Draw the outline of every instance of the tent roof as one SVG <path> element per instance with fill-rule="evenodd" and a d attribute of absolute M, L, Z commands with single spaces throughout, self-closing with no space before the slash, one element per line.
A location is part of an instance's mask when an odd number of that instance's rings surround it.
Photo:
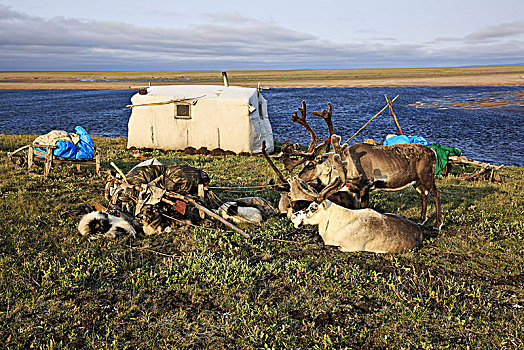
<path fill-rule="evenodd" d="M 257 92 L 257 88 L 235 87 L 216 86 L 194 85 L 181 85 L 179 86 L 153 86 L 148 88 L 148 95 L 153 96 L 165 96 L 183 99 L 190 99 L 197 98 L 201 99 L 206 98 L 233 99 L 249 100 L 251 96 Z"/>

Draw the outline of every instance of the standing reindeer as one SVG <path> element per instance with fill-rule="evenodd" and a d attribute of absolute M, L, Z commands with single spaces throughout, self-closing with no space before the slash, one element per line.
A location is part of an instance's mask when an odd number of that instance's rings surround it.
<path fill-rule="evenodd" d="M 370 209 L 353 210 L 342 207 L 332 202 L 326 198 L 343 187 L 346 181 L 344 169 L 346 165 L 341 159 L 339 155 L 334 155 L 334 173 L 333 183 L 326 186 L 327 190 L 317 193 L 302 180 L 297 177 L 289 181 L 291 201 L 307 200 L 313 201 L 306 209 L 295 212 L 291 215 L 291 219 L 297 229 L 303 224 L 318 225 L 319 233 L 323 240 L 325 245 L 338 247 L 341 251 L 366 251 L 378 253 L 398 253 L 405 252 L 420 246 L 422 239 L 422 232 L 416 224 L 404 218 L 391 214 L 382 214 Z"/>

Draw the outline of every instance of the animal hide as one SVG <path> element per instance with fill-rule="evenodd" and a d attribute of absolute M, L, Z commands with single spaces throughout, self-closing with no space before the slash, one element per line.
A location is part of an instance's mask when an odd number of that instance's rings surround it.
<path fill-rule="evenodd" d="M 91 237 L 88 239 L 97 239 L 103 236 L 110 238 L 114 238 L 118 235 L 123 234 L 131 234 L 134 238 L 137 233 L 130 223 L 122 218 L 111 215 L 105 212 L 93 211 L 83 216 L 78 225 L 78 229 L 81 235 Z"/>
<path fill-rule="evenodd" d="M 149 235 L 160 234 L 164 232 L 171 232 L 170 226 L 171 222 L 163 217 L 157 206 L 153 205 L 144 205 L 141 210 L 136 217 L 142 226 L 142 229 L 145 234 L 149 236 Z"/>
<path fill-rule="evenodd" d="M 254 207 L 245 207 L 241 206 L 236 202 L 227 202 L 218 208 L 218 214 L 225 219 L 229 219 L 236 223 L 260 223 L 263 219 L 262 214 L 260 210 Z"/>

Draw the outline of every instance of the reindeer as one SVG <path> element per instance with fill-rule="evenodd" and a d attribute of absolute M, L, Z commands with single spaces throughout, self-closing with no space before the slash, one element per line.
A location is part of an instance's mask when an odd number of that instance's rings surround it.
<path fill-rule="evenodd" d="M 384 146 L 376 146 L 363 143 L 358 143 L 351 146 L 346 145 L 340 146 L 340 136 L 332 134 L 332 141 L 335 152 L 318 155 L 307 163 L 299 174 L 300 178 L 305 181 L 311 181 L 317 179 L 324 185 L 328 184 L 332 176 L 331 171 L 333 167 L 335 155 L 339 155 L 346 165 L 346 171 L 349 182 L 348 189 L 360 196 L 361 208 L 367 208 L 369 204 L 369 192 L 375 190 L 397 191 L 413 185 L 420 194 L 422 200 L 421 225 L 427 221 L 427 197 L 430 193 L 436 202 L 436 215 L 435 228 L 440 230 L 442 226 L 440 194 L 436 187 L 434 175 L 436 163 L 436 154 L 431 148 L 418 144 L 408 144 Z"/>
<path fill-rule="evenodd" d="M 305 152 L 297 150 L 289 141 L 286 141 L 282 148 L 282 158 L 285 168 L 291 171 L 297 166 L 303 163 L 309 159 L 313 160 L 321 151 L 325 146 L 327 151 L 330 147 L 330 137 L 326 138 L 325 140 L 317 137 L 315 132 L 309 125 L 306 119 L 307 113 L 306 102 L 302 100 L 302 108 L 299 107 L 300 115 L 295 110 L 291 118 L 292 120 L 305 128 L 311 136 L 311 140 L 310 144 Z M 290 217 L 293 212 L 293 208 L 295 209 L 303 207 L 304 203 L 297 202 L 292 204 L 289 195 L 289 184 L 285 177 L 275 165 L 265 151 L 265 145 L 263 141 L 262 148 L 262 153 L 272 169 L 276 172 L 280 183 L 280 190 L 283 191 L 279 203 L 279 212 L 285 214 Z M 347 208 L 357 208 L 359 204 L 354 196 L 346 191 L 331 194 L 329 199 L 333 202 Z M 332 105 L 328 102 L 328 110 L 324 109 L 322 112 L 314 111 L 311 113 L 323 119 L 327 125 L 330 136 L 333 134 L 332 111 Z M 316 185 L 315 190 L 321 190 L 322 185 Z M 299 158 L 292 158 L 289 156 L 298 156 Z"/>
<path fill-rule="evenodd" d="M 282 173 L 275 165 L 274 163 L 268 155 L 265 149 L 265 143 L 263 140 L 262 147 L 262 153 L 270 166 L 276 173 L 280 183 L 279 189 L 283 192 L 280 198 L 278 207 L 281 214 L 286 214 L 286 216 L 290 218 L 294 210 L 305 208 L 306 204 L 302 201 L 298 201 L 292 202 L 289 191 L 290 191 L 289 182 Z M 357 208 L 359 204 L 354 196 L 350 193 L 343 191 L 330 194 L 329 199 L 333 202 L 345 208 Z M 319 189 L 317 188 L 313 190 Z"/>
<path fill-rule="evenodd" d="M 313 201 L 306 209 L 295 212 L 291 215 L 291 219 L 296 229 L 304 224 L 318 225 L 319 233 L 323 240 L 325 245 L 338 247 L 342 251 L 366 251 L 378 253 L 401 253 L 419 247 L 422 240 L 422 232 L 416 224 L 404 218 L 391 214 L 381 214 L 371 209 L 365 209 L 353 210 L 342 207 L 326 199 L 346 184 L 345 168 L 347 164 L 341 160 L 340 155 L 334 154 L 334 173 L 333 181 L 320 193 L 315 192 L 302 180 L 297 177 L 289 181 L 290 189 L 290 197 L 292 202 L 306 200 Z"/>
<path fill-rule="evenodd" d="M 348 181 L 343 190 L 352 192 L 354 196 L 343 195 L 343 191 L 334 195 L 338 196 L 347 203 L 346 208 L 367 208 L 369 204 L 369 192 L 375 190 L 397 191 L 413 185 L 420 194 L 422 201 L 421 221 L 423 225 L 427 220 L 427 197 L 430 193 L 436 202 L 436 216 L 435 227 L 439 230 L 442 226 L 440 195 L 435 184 L 434 174 L 436 163 L 436 154 L 432 149 L 418 144 L 411 144 L 384 146 L 374 146 L 364 143 L 360 143 L 350 146 L 346 143 L 341 146 L 339 136 L 333 134 L 332 111 L 332 105 L 328 102 L 328 109 L 321 112 L 311 112 L 315 115 L 324 119 L 328 127 L 329 137 L 317 146 L 322 139 L 317 137 L 314 131 L 309 125 L 306 119 L 306 102 L 302 100 L 302 108 L 298 108 L 300 115 L 295 111 L 290 119 L 306 129 L 311 136 L 311 142 L 306 152 L 299 151 L 287 141 L 282 148 L 284 166 L 290 172 L 299 165 L 306 162 L 304 167 L 298 175 L 301 179 L 309 182 L 315 180 L 319 181 L 321 185 L 325 186 L 331 182 L 333 165 L 333 157 L 335 153 L 339 154 L 342 160 L 347 162 L 346 170 Z M 290 202 L 285 193 L 281 199 L 281 207 L 289 212 Z M 331 141 L 335 152 L 329 152 L 329 145 Z M 320 154 L 325 145 L 327 153 Z"/>

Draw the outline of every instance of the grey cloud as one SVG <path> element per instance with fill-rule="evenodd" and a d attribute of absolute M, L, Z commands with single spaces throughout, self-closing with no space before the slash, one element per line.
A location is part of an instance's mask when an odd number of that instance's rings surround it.
<path fill-rule="evenodd" d="M 207 69 L 310 68 L 393 67 L 478 64 L 484 56 L 486 64 L 497 64 L 507 59 L 509 51 L 513 57 L 523 62 L 521 50 L 508 48 L 498 44 L 497 51 L 490 51 L 488 47 L 479 48 L 474 46 L 457 47 L 441 50 L 434 43 L 403 45 L 392 39 L 363 43 L 339 43 L 326 41 L 307 33 L 290 30 L 275 23 L 258 21 L 235 14 L 228 16 L 218 15 L 211 23 L 183 28 L 152 28 L 117 22 L 107 22 L 58 17 L 48 20 L 23 14 L 0 4 L 0 69 L 5 70 L 162 70 Z"/>
<path fill-rule="evenodd" d="M 28 18 L 30 17 L 20 12 L 12 10 L 10 7 L 0 4 L 0 21 L 10 20 L 11 21 Z"/>
<path fill-rule="evenodd" d="M 490 26 L 470 34 L 465 37 L 466 40 L 479 41 L 483 40 L 496 39 L 507 38 L 515 36 L 524 34 L 524 21 L 515 21 L 515 22 L 500 24 L 501 25 Z"/>
<path fill-rule="evenodd" d="M 454 42 L 461 41 L 464 39 L 453 37 L 439 37 L 435 39 L 434 38 L 434 42 Z"/>

